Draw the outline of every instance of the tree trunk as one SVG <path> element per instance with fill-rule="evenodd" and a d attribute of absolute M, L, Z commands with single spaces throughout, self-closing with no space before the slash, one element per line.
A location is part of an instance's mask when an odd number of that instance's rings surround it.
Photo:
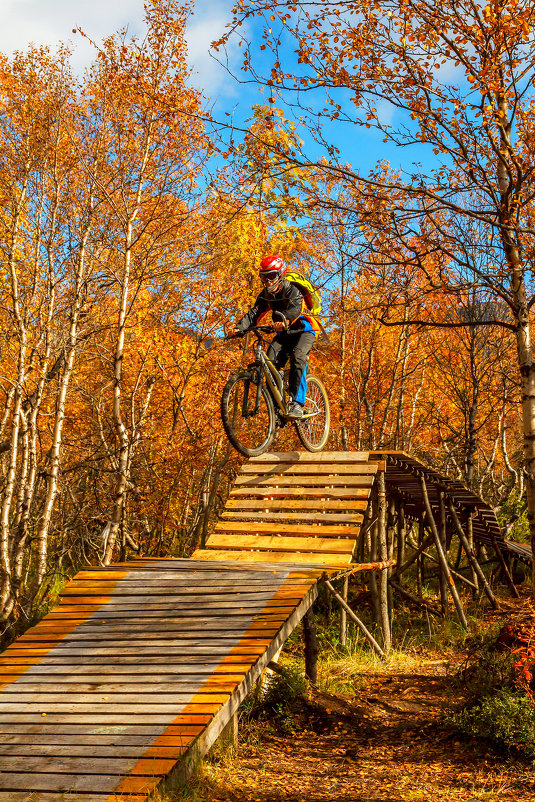
<path fill-rule="evenodd" d="M 379 556 L 380 561 L 387 561 L 389 557 L 388 550 L 386 520 L 387 513 L 386 504 L 385 471 L 380 470 L 377 475 L 378 501 L 378 534 Z M 383 639 L 383 650 L 387 655 L 391 649 L 391 634 L 389 610 L 388 597 L 388 571 L 384 570 L 380 572 L 379 584 L 380 588 L 379 597 L 379 603 L 381 627 Z"/>
<path fill-rule="evenodd" d="M 122 385 L 126 328 L 129 311 L 130 284 L 134 241 L 134 225 L 140 211 L 146 170 L 151 144 L 151 134 L 148 130 L 141 162 L 136 194 L 131 213 L 126 221 L 124 248 L 124 259 L 121 280 L 121 291 L 113 365 L 114 384 L 113 399 L 113 419 L 115 432 L 119 446 L 117 465 L 117 481 L 113 506 L 108 528 L 108 533 L 102 562 L 105 566 L 111 562 L 115 543 L 121 523 L 130 468 L 131 452 L 131 444 L 129 434 L 123 420 L 122 411 Z"/>
<path fill-rule="evenodd" d="M 317 685 L 317 667 L 318 647 L 316 629 L 316 623 L 314 613 L 314 605 L 307 612 L 303 619 L 304 650 L 305 652 L 305 676 L 313 685 Z"/>

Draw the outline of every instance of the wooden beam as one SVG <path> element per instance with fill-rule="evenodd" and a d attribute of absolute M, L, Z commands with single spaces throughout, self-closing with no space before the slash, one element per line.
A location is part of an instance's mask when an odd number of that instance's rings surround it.
<path fill-rule="evenodd" d="M 435 544 L 442 569 L 445 575 L 447 583 L 455 605 L 461 625 L 467 630 L 469 629 L 467 620 L 454 582 L 443 550 L 438 530 L 433 515 L 429 500 L 425 478 L 422 476 L 420 479 L 421 488 L 429 524 L 435 540 Z"/>
<path fill-rule="evenodd" d="M 340 605 L 357 625 L 376 653 L 381 659 L 386 660 L 386 654 L 362 621 L 357 616 L 331 584 L 328 580 L 325 580 L 325 585 Z"/>

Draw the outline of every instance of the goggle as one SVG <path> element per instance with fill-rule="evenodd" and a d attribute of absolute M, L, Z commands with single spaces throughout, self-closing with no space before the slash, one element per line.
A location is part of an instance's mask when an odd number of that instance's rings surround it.
<path fill-rule="evenodd" d="M 262 271 L 260 274 L 261 281 L 265 284 L 271 284 L 280 277 L 280 272 L 277 270 L 271 270 L 269 271 Z"/>

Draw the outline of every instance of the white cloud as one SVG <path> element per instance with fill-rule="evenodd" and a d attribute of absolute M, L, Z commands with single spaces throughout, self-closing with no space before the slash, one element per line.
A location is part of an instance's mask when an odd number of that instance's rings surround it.
<path fill-rule="evenodd" d="M 143 29 L 143 0 L 63 0 L 3 0 L 0 4 L 0 51 L 10 55 L 14 50 L 25 50 L 30 43 L 47 45 L 53 48 L 60 42 L 71 42 L 74 51 L 73 66 L 75 70 L 81 70 L 91 61 L 93 53 L 90 45 L 77 34 L 72 33 L 73 29 L 81 27 L 88 36 L 98 41 L 103 37 L 126 25 L 132 34 L 140 34 Z"/>
<path fill-rule="evenodd" d="M 144 18 L 143 0 L 0 0 L 0 51 L 10 56 L 16 50 L 25 50 L 30 43 L 47 45 L 54 49 L 60 42 L 69 42 L 73 50 L 72 64 L 75 71 L 81 73 L 94 57 L 94 52 L 89 42 L 71 31 L 79 27 L 91 38 L 97 42 L 126 25 L 131 35 L 142 36 L 144 31 Z M 220 94 L 225 95 L 233 94 L 233 80 L 226 71 L 209 53 L 211 42 L 221 36 L 228 20 L 229 4 L 222 0 L 199 0 L 188 28 L 189 61 L 193 71 L 193 82 L 211 99 Z"/>
<path fill-rule="evenodd" d="M 195 13 L 188 26 L 188 60 L 192 68 L 193 81 L 210 98 L 222 91 L 226 93 L 232 80 L 227 71 L 210 53 L 211 42 L 219 38 L 223 33 L 227 20 L 222 9 L 213 4 L 210 15 L 203 12 L 201 7 L 199 13 Z"/>

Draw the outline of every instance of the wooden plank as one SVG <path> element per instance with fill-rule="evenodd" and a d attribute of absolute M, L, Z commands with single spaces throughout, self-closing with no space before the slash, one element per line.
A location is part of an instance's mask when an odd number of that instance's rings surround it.
<path fill-rule="evenodd" d="M 125 582 L 120 584 L 113 592 L 113 597 L 109 601 L 108 606 L 112 606 L 116 599 L 123 595 L 143 596 L 143 598 L 155 596 L 160 600 L 162 595 L 174 600 L 178 596 L 192 596 L 187 593 L 187 589 L 165 584 L 153 587 L 146 587 L 142 582 L 138 584 Z M 195 596 L 204 595 L 208 596 L 242 592 L 249 588 L 251 592 L 258 591 L 275 593 L 282 583 L 272 584 L 268 582 L 260 583 L 248 583 L 244 581 L 238 585 L 234 585 L 225 587 L 222 583 L 219 587 L 215 585 L 206 588 L 198 587 Z M 63 599 L 74 594 L 78 595 L 87 589 L 102 591 L 98 585 L 86 581 L 82 583 L 74 583 L 66 588 Z M 195 577 L 191 577 L 189 581 L 193 584 Z"/>
<path fill-rule="evenodd" d="M 322 498 L 319 496 L 314 499 L 272 499 L 268 500 L 239 498 L 229 498 L 226 503 L 224 512 L 231 510 L 256 510 L 261 511 L 269 508 L 270 511 L 279 510 L 283 511 L 290 510 L 325 510 L 329 511 L 338 510 L 343 511 L 358 510 L 365 511 L 368 502 L 365 500 L 355 500 L 349 499 L 343 500 Z"/>
<path fill-rule="evenodd" d="M 242 580 L 238 583 L 226 584 L 222 582 L 205 586 L 199 584 L 195 590 L 196 577 L 192 575 L 189 579 L 189 585 L 179 586 L 169 590 L 165 588 L 163 593 L 157 593 L 161 589 L 156 586 L 143 588 L 143 598 L 146 603 L 156 602 L 161 603 L 167 597 L 169 603 L 173 603 L 177 597 L 184 597 L 185 601 L 192 600 L 202 594 L 204 598 L 227 596 L 234 593 L 275 593 L 283 583 L 279 581 L 276 585 L 266 579 L 262 582 Z M 120 584 L 114 592 L 113 597 L 103 596 L 108 599 L 107 607 L 114 607 L 118 602 L 118 598 L 122 595 L 138 595 L 143 586 Z M 65 590 L 67 596 L 76 595 L 83 595 L 86 589 L 103 593 L 97 584 L 87 581 L 68 586 Z M 77 603 L 63 597 L 60 605 Z M 138 599 L 137 603 L 141 606 L 142 602 Z M 306 575 L 299 579 L 307 579 Z M 300 584 L 296 579 L 296 584 Z M 94 599 L 91 604 L 95 604 Z"/>
<path fill-rule="evenodd" d="M 43 627 L 50 627 L 63 622 L 74 621 L 84 624 L 84 629 L 91 624 L 93 626 L 109 626 L 113 623 L 123 627 L 127 624 L 149 627 L 156 626 L 160 623 L 176 623 L 181 620 L 185 626 L 188 622 L 197 620 L 199 609 L 186 611 L 181 608 L 178 616 L 165 615 L 166 611 L 157 611 L 152 615 L 149 610 L 145 616 L 142 610 L 136 609 L 131 616 L 126 612 L 109 614 L 106 619 L 91 619 L 90 624 L 75 611 L 56 614 L 52 617 L 47 616 L 46 623 Z M 262 606 L 254 607 L 238 598 L 226 607 L 227 617 L 239 623 L 246 617 L 250 618 L 253 616 L 258 620 L 268 619 L 274 615 L 277 610 L 282 614 L 291 612 L 293 605 L 286 599 L 277 600 L 277 605 L 264 612 L 268 600 L 263 601 Z M 212 611 L 215 616 L 220 616 L 221 608 L 212 607 L 210 610 L 202 605 L 201 609 L 206 619 Z M 300 599 L 301 595 L 295 594 L 296 601 Z"/>
<path fill-rule="evenodd" d="M 196 606 L 190 599 L 184 600 L 178 599 L 172 604 L 159 604 L 143 607 L 137 604 L 119 603 L 99 612 L 98 616 L 90 619 L 99 621 L 104 620 L 140 618 L 147 620 L 151 618 L 162 618 L 170 617 L 174 610 L 183 617 L 195 616 L 199 611 L 199 601 Z M 202 611 L 209 615 L 223 609 L 234 610 L 244 606 L 253 614 L 260 614 L 269 600 L 276 597 L 276 593 L 252 594 L 246 590 L 241 594 L 237 593 L 214 600 L 201 594 L 198 598 L 202 605 Z M 80 617 L 84 615 L 87 609 L 86 605 L 71 604 L 58 607 L 51 615 L 58 619 L 66 617 Z M 285 594 L 287 598 L 291 594 L 296 598 L 300 598 L 307 586 L 305 585 L 289 588 Z M 277 604 L 282 607 L 285 603 L 284 599 L 276 598 Z"/>
<path fill-rule="evenodd" d="M 336 475 L 326 477 L 322 476 L 274 476 L 256 475 L 246 476 L 238 475 L 235 480 L 235 487 L 241 487 L 246 486 L 250 489 L 258 487 L 274 486 L 287 487 L 372 487 L 374 480 L 374 475 L 350 476 L 345 477 Z"/>
<path fill-rule="evenodd" d="M 101 645 L 99 641 L 72 643 L 66 649 L 60 650 L 58 645 L 55 650 L 55 659 L 62 659 L 66 661 L 76 656 L 107 655 L 116 659 L 123 655 L 156 656 L 161 655 L 163 646 L 168 655 L 182 656 L 186 647 L 191 654 L 211 656 L 218 652 L 221 656 L 226 653 L 237 639 L 233 638 L 224 642 L 220 639 L 214 644 L 184 640 L 178 644 L 174 638 L 172 645 L 165 641 L 152 642 L 148 645 L 129 641 L 127 645 L 111 643 L 105 646 Z M 31 655 L 47 655 L 49 651 L 55 644 L 53 643 L 48 646 L 29 644 L 18 646 L 9 653 L 14 656 Z M 264 642 L 265 638 L 249 638 L 247 645 L 240 644 L 241 655 L 255 654 Z"/>
<path fill-rule="evenodd" d="M 26 789 L 27 793 L 32 792 L 50 791 L 56 794 L 55 798 L 56 802 L 61 802 L 58 794 L 67 792 L 71 793 L 96 795 L 87 799 L 93 801 L 97 794 L 113 792 L 117 783 L 117 775 L 109 774 L 94 775 L 86 774 L 23 773 L 2 772 L 0 776 L 0 791 L 19 791 Z M 147 777 L 138 783 L 137 791 L 140 792 L 146 788 L 149 793 L 161 779 Z M 41 802 L 38 797 L 35 802 Z M 69 802 L 68 795 L 65 802 Z M 29 802 L 34 802 L 30 797 Z"/>
<path fill-rule="evenodd" d="M 191 676 L 176 680 L 172 675 L 164 680 L 160 676 L 157 680 L 148 673 L 144 676 L 130 681 L 112 681 L 106 675 L 99 679 L 95 676 L 91 682 L 91 675 L 64 678 L 52 677 L 47 682 L 28 675 L 17 682 L 5 685 L 0 698 L 0 704 L 14 694 L 43 694 L 43 699 L 47 695 L 73 693 L 78 700 L 80 694 L 104 694 L 114 698 L 114 694 L 126 694 L 165 695 L 171 701 L 173 694 L 196 693 L 201 685 L 209 693 L 231 693 L 237 682 L 241 682 L 246 671 L 237 676 L 235 681 L 230 677 Z M 111 679 L 118 680 L 117 676 Z"/>
<path fill-rule="evenodd" d="M 13 720 L 12 716 L 5 722 L 0 724 L 0 732 L 3 741 L 8 741 L 12 738 L 23 738 L 32 737 L 32 742 L 54 743 L 55 738 L 70 738 L 70 741 L 59 740 L 58 743 L 66 742 L 77 742 L 84 737 L 93 738 L 112 738 L 114 743 L 119 738 L 150 738 L 148 746 L 153 744 L 156 737 L 161 740 L 161 733 L 165 730 L 165 743 L 170 739 L 178 738 L 194 729 L 198 732 L 210 722 L 211 714 L 195 715 L 186 714 L 173 717 L 173 725 L 169 725 L 169 717 L 152 723 L 145 723 L 142 716 L 138 722 L 133 715 L 115 721 L 111 720 L 118 718 L 108 716 L 99 721 L 76 722 L 73 715 L 55 717 L 62 719 L 51 722 L 51 717 L 35 717 L 30 721 L 22 722 Z"/>
<path fill-rule="evenodd" d="M 50 647 L 56 646 L 70 649 L 78 644 L 86 646 L 101 646 L 104 641 L 111 646 L 154 646 L 165 648 L 179 639 L 182 648 L 188 647 L 192 640 L 199 645 L 204 644 L 204 639 L 199 639 L 199 634 L 206 629 L 217 638 L 219 643 L 231 643 L 239 641 L 244 628 L 240 627 L 230 630 L 199 625 L 197 628 L 191 630 L 183 629 L 178 632 L 176 638 L 165 633 L 155 632 L 153 637 L 148 637 L 148 631 L 131 632 L 126 631 L 121 634 L 120 641 L 115 633 L 97 632 L 91 632 L 85 633 L 81 630 L 66 634 L 62 632 L 24 635 L 24 644 L 28 646 L 38 645 L 42 647 L 46 644 Z M 270 630 L 271 624 L 259 622 L 249 633 L 249 637 L 253 638 L 262 637 L 265 630 Z M 323 555 L 318 553 L 317 557 L 309 555 L 299 555 L 305 557 L 310 561 L 318 559 Z M 269 552 L 259 552 L 260 556 Z"/>
<path fill-rule="evenodd" d="M 323 463 L 304 464 L 302 463 L 263 463 L 260 465 L 257 463 L 247 463 L 243 465 L 240 471 L 240 476 L 247 476 L 251 475 L 260 476 L 264 476 L 270 473 L 281 475 L 291 475 L 308 476 L 312 475 L 323 476 L 343 476 L 347 475 L 356 476 L 364 476 L 375 475 L 377 472 L 377 464 L 369 463 L 356 464 L 352 463 L 348 464 L 337 463 L 324 461 Z"/>
<path fill-rule="evenodd" d="M 31 635 L 49 632 L 66 631 L 69 627 L 74 635 L 80 632 L 121 632 L 145 631 L 153 633 L 160 631 L 178 632 L 194 628 L 198 624 L 209 624 L 212 629 L 222 624 L 225 630 L 237 630 L 252 621 L 268 621 L 276 615 L 284 615 L 302 596 L 307 587 L 298 592 L 290 588 L 272 605 L 269 599 L 263 599 L 261 605 L 251 605 L 249 601 L 237 598 L 229 609 L 227 617 L 223 613 L 223 608 L 202 609 L 202 600 L 198 610 L 189 610 L 185 616 L 179 608 L 176 615 L 170 615 L 168 610 L 157 616 L 145 616 L 141 610 L 136 609 L 130 617 L 125 612 L 118 616 L 110 616 L 106 618 L 87 619 L 79 617 L 79 613 L 74 612 L 45 619 L 27 631 L 23 637 L 26 641 Z M 222 534 L 221 537 L 234 537 L 237 543 L 240 538 L 251 536 Z M 303 536 L 296 538 L 296 545 L 309 539 Z M 337 538 L 325 538 L 330 542 L 335 542 Z M 320 537 L 311 540 L 322 540 Z M 350 538 L 343 540 L 354 541 Z"/>
<path fill-rule="evenodd" d="M 233 487 L 229 494 L 231 498 L 255 496 L 261 498 L 300 498 L 305 500 L 314 498 L 337 499 L 368 499 L 370 494 L 371 484 L 370 486 L 349 488 L 347 487 L 283 487 L 264 487 L 260 486 L 238 487 Z"/>
<path fill-rule="evenodd" d="M 315 453 L 306 451 L 298 452 L 266 452 L 263 454 L 249 459 L 249 463 L 255 464 L 267 462 L 298 462 L 307 463 L 338 462 L 343 463 L 348 461 L 355 462 L 367 462 L 369 459 L 369 452 L 341 451 L 343 452 L 319 452 Z"/>
<path fill-rule="evenodd" d="M 97 691 L 93 693 L 81 693 L 67 699 L 63 694 L 45 693 L 26 693 L 21 685 L 16 701 L 9 701 L 11 694 L 3 693 L 0 702 L 0 714 L 21 712 L 21 708 L 28 713 L 88 713 L 95 712 L 102 704 L 102 709 L 109 713 L 166 713 L 176 715 L 180 705 L 191 703 L 192 692 L 166 694 L 161 696 L 150 694 L 139 694 L 133 702 L 131 694 L 126 693 L 102 694 Z M 228 698 L 228 693 L 206 692 L 196 690 L 196 696 L 202 694 L 204 705 L 220 705 Z"/>
<path fill-rule="evenodd" d="M 59 798 L 56 792 L 50 793 L 41 791 L 38 796 L 30 791 L 23 791 L 12 790 L 8 791 L 0 791 L 0 802 L 147 802 L 147 797 L 145 794 L 141 795 L 132 795 L 117 797 L 115 799 L 107 793 L 101 794 L 96 794 L 90 791 L 90 795 L 70 792 L 66 792 Z"/>
<path fill-rule="evenodd" d="M 58 733 L 55 728 L 50 728 L 42 727 L 38 728 L 34 725 L 12 725 L 18 728 L 16 732 L 1 734 L 0 750 L 12 748 L 52 749 L 56 746 L 90 747 L 101 746 L 114 746 L 120 742 L 121 746 L 150 748 L 153 744 L 155 739 L 162 740 L 161 727 L 139 728 L 143 730 L 152 730 L 146 734 L 135 735 L 122 733 L 108 734 L 101 732 L 97 734 L 87 734 L 88 727 L 72 725 L 68 733 Z M 183 725 L 180 729 L 180 735 L 165 736 L 163 744 L 167 744 L 170 748 L 177 744 L 181 744 L 186 740 L 199 734 L 205 725 Z"/>
<path fill-rule="evenodd" d="M 190 654 L 183 652 L 177 655 L 162 656 L 161 653 L 153 655 L 140 655 L 139 659 L 134 655 L 114 655 L 114 666 L 118 673 L 133 672 L 138 664 L 141 670 L 148 666 L 152 668 L 155 674 L 171 671 L 176 672 L 205 671 L 232 671 L 228 667 L 219 665 L 221 657 L 229 653 L 227 648 L 212 651 L 210 658 L 203 654 Z M 109 664 L 109 657 L 105 655 L 100 656 L 71 654 L 69 662 L 66 662 L 65 657 L 47 656 L 36 663 L 31 655 L 21 655 L 2 660 L 1 665 L 3 671 L 10 673 L 12 664 L 22 669 L 38 672 L 54 672 L 63 673 L 72 667 L 73 673 L 89 670 L 102 673 Z M 240 663 L 249 664 L 255 657 L 254 653 L 250 655 L 242 655 L 240 660 L 237 656 L 235 662 L 237 671 L 241 670 L 239 667 Z"/>
<path fill-rule="evenodd" d="M 99 612 L 95 608 L 97 602 L 101 599 L 98 588 L 82 588 L 65 594 L 63 604 L 84 604 L 93 606 L 93 612 Z M 197 598 L 199 594 L 191 593 L 178 593 L 172 597 L 164 591 L 160 596 L 151 592 L 150 596 L 143 596 L 146 605 L 173 605 L 180 604 L 182 599 Z M 114 594 L 113 603 L 102 609 L 104 615 L 108 609 L 114 610 L 127 605 L 140 607 L 141 603 L 139 593 L 127 590 Z M 208 600 L 225 602 L 237 592 L 232 590 L 232 594 L 213 593 L 204 596 Z M 248 586 L 244 586 L 241 593 L 255 593 Z M 297 580 L 294 587 L 298 587 Z"/>
<path fill-rule="evenodd" d="M 304 523 L 302 524 L 275 524 L 259 522 L 254 525 L 246 523 L 219 521 L 215 528 L 215 532 L 222 533 L 235 532 L 277 534 L 302 535 L 308 537 L 318 536 L 321 537 L 346 537 L 355 539 L 358 535 L 360 531 L 360 526 L 354 526 L 332 525 L 324 527 L 317 525 Z"/>
<path fill-rule="evenodd" d="M 112 608 L 117 604 L 127 602 L 128 598 L 122 599 L 122 597 L 135 597 L 131 601 L 140 605 L 139 590 L 134 588 L 120 587 L 114 591 L 113 602 L 108 596 L 102 597 L 100 588 L 91 586 L 67 588 L 63 596 L 64 603 L 75 604 L 87 603 L 99 607 L 101 598 L 107 599 Z M 147 605 L 166 602 L 170 604 L 176 604 L 178 600 L 198 597 L 200 591 L 188 593 L 182 590 L 172 594 L 164 588 L 160 594 L 157 589 L 150 589 L 143 597 Z M 229 590 L 227 594 L 215 588 L 213 592 L 204 592 L 203 596 L 208 600 L 217 600 L 228 599 L 230 595 L 237 593 L 275 593 L 276 589 L 267 590 L 260 585 L 255 588 L 244 583 L 239 590 Z M 80 602 L 80 597 L 90 599 L 86 602 Z M 92 612 L 99 612 L 95 608 Z M 106 612 L 105 607 L 102 612 Z M 296 586 L 300 583 L 296 582 Z"/>
<path fill-rule="evenodd" d="M 224 561 L 228 559 L 236 560 L 241 559 L 252 561 L 262 561 L 268 559 L 273 562 L 288 562 L 289 558 L 287 553 L 267 552 L 250 552 L 206 550 L 199 549 L 194 553 L 198 558 L 205 554 L 207 560 L 220 560 Z M 349 563 L 349 559 L 340 555 L 328 554 L 316 555 L 292 554 L 292 563 L 300 563 L 314 565 L 329 565 L 334 569 Z"/>
<path fill-rule="evenodd" d="M 159 633 L 180 633 L 186 628 L 190 630 L 198 628 L 215 630 L 239 631 L 252 620 L 262 625 L 277 617 L 285 616 L 286 608 L 277 607 L 272 610 L 251 612 L 246 605 L 234 610 L 233 616 L 221 616 L 221 610 L 214 612 L 213 616 L 207 615 L 194 617 L 190 616 L 162 617 L 144 619 L 140 616 L 121 620 L 87 620 L 72 617 L 46 620 L 27 631 L 25 636 L 55 632 L 71 632 L 72 624 L 77 621 L 80 625 L 72 636 L 83 630 L 83 634 L 94 633 L 109 633 L 130 634 L 136 632 L 148 633 L 152 635 Z M 310 540 L 314 541 L 312 550 L 323 550 L 314 546 L 314 544 L 324 540 L 333 544 L 337 544 L 339 539 L 303 538 L 275 538 L 273 542 L 286 540 L 306 544 Z M 253 543 L 259 542 L 257 537 L 241 535 L 237 538 L 225 535 L 217 536 L 239 542 L 242 538 L 253 537 Z M 341 543 L 352 544 L 353 540 L 342 540 Z M 300 550 L 311 550 L 305 546 Z M 332 548 L 333 553 L 338 548 Z"/>
<path fill-rule="evenodd" d="M 0 775 L 6 772 L 33 772 L 37 774 L 41 772 L 76 774 L 80 769 L 81 764 L 79 759 L 75 757 L 58 757 L 38 756 L 34 757 L 0 756 Z M 84 775 L 100 775 L 104 774 L 120 776 L 130 772 L 136 765 L 136 758 L 118 760 L 93 758 L 84 765 Z M 148 765 L 154 761 L 147 760 L 144 773 L 150 776 L 155 773 L 164 774 L 172 768 L 175 761 L 171 760 L 157 760 L 152 768 Z"/>
<path fill-rule="evenodd" d="M 125 597 L 118 596 L 105 606 L 96 611 L 91 597 L 88 601 L 80 601 L 80 597 L 70 596 L 63 599 L 50 613 L 61 613 L 65 611 L 77 609 L 89 612 L 91 616 L 99 616 L 103 618 L 112 613 L 131 612 L 138 610 L 145 610 L 149 613 L 162 611 L 167 612 L 174 610 L 177 604 L 184 606 L 184 609 L 193 608 L 197 605 L 200 596 L 206 604 L 215 607 L 231 603 L 240 597 L 249 599 L 252 605 L 260 605 L 266 599 L 272 598 L 279 589 L 265 588 L 260 585 L 253 587 L 245 583 L 240 588 L 227 593 L 215 591 L 192 593 L 184 593 L 180 592 L 167 598 L 159 596 L 136 596 L 130 593 Z M 298 594 L 301 587 L 305 587 L 307 579 L 300 579 L 292 582 L 292 587 Z M 81 595 L 89 593 L 87 588 Z"/>
<path fill-rule="evenodd" d="M 292 605 L 287 600 L 289 592 L 296 598 L 300 598 L 306 588 L 302 587 L 301 592 L 291 589 L 287 590 L 284 597 L 277 599 L 278 605 L 268 607 L 270 600 L 268 596 L 257 603 L 241 599 L 238 594 L 225 606 L 204 607 L 202 596 L 199 597 L 199 605 L 197 609 L 182 609 L 178 604 L 174 615 L 172 609 L 156 611 L 155 615 L 137 608 L 133 609 L 130 615 L 128 611 L 104 617 L 85 618 L 77 611 L 59 612 L 52 617 L 46 617 L 28 631 L 42 631 L 46 629 L 76 623 L 86 631 L 90 627 L 103 628 L 135 626 L 156 627 L 162 624 L 187 626 L 201 620 L 209 620 L 213 622 L 231 617 L 233 624 L 240 625 L 245 618 L 270 618 L 277 610 L 282 614 L 287 606 Z M 303 536 L 296 541 L 308 539 Z M 223 611 L 229 612 L 224 616 Z M 239 538 L 243 535 L 235 535 Z"/>
<path fill-rule="evenodd" d="M 223 549 L 224 548 L 246 550 L 255 549 L 281 551 L 294 553 L 303 552 L 317 553 L 326 552 L 333 554 L 353 554 L 355 543 L 354 539 L 311 537 L 286 537 L 270 536 L 213 534 L 206 543 L 207 548 Z"/>
<path fill-rule="evenodd" d="M 124 675 L 91 674 L 35 675 L 29 672 L 18 675 L 2 675 L 2 682 L 6 684 L 2 687 L 3 699 L 9 699 L 10 695 L 22 692 L 42 693 L 67 692 L 76 694 L 84 692 L 100 692 L 106 694 L 119 692 L 134 694 L 169 694 L 174 692 L 195 693 L 201 685 L 211 692 L 218 693 L 227 693 L 232 692 L 236 684 L 241 682 L 249 667 L 240 673 L 214 676 L 204 675 L 188 675 L 177 681 L 172 674 L 159 675 L 155 677 L 148 671 L 144 674 L 132 676 Z"/>
<path fill-rule="evenodd" d="M 5 677 L 12 673 L 24 673 L 20 678 L 21 683 L 29 677 L 45 682 L 55 682 L 66 676 L 70 676 L 72 681 L 78 681 L 78 677 L 87 677 L 87 682 L 93 677 L 95 682 L 103 681 L 110 675 L 115 676 L 126 682 L 136 682 L 138 675 L 146 675 L 154 677 L 156 682 L 163 681 L 172 681 L 178 677 L 208 677 L 214 674 L 218 677 L 232 679 L 237 679 L 250 668 L 250 663 L 236 663 L 232 666 L 216 666 L 216 662 L 206 665 L 200 664 L 193 660 L 191 665 L 186 663 L 182 665 L 143 663 L 132 662 L 125 665 L 115 663 L 111 665 L 106 663 L 96 664 L 82 664 L 52 665 L 40 663 L 30 666 L 18 663 L 0 666 L 0 681 L 4 681 Z"/>
<path fill-rule="evenodd" d="M 95 581 L 108 581 L 108 579 L 142 579 L 152 583 L 159 579 L 175 581 L 177 584 L 187 582 L 190 575 L 195 574 L 199 582 L 241 582 L 245 578 L 252 580 L 265 580 L 265 573 L 273 574 L 273 582 L 283 581 L 284 577 L 282 572 L 266 570 L 252 566 L 240 568 L 236 564 L 218 568 L 214 565 L 206 564 L 206 569 L 201 571 L 202 562 L 189 559 L 179 561 L 183 567 L 179 570 L 169 570 L 165 568 L 158 570 L 154 568 L 150 569 L 132 564 L 130 570 L 117 572 L 112 569 L 96 566 L 92 569 L 78 572 L 73 579 L 91 579 Z"/>
<path fill-rule="evenodd" d="M 48 640 L 18 640 L 3 653 L 7 658 L 20 650 L 46 650 L 54 647 L 54 658 L 61 655 L 74 654 L 80 649 L 87 649 L 89 654 L 103 653 L 131 654 L 133 650 L 138 649 L 140 654 L 158 654 L 157 649 L 164 647 L 169 650 L 167 654 L 180 655 L 184 648 L 192 649 L 192 653 L 204 653 L 217 650 L 221 652 L 232 647 L 239 642 L 242 647 L 252 647 L 258 642 L 259 634 L 249 632 L 246 641 L 240 634 L 243 630 L 238 633 L 229 635 L 222 632 L 212 632 L 209 637 L 202 638 L 197 635 L 187 638 L 185 632 L 182 637 L 164 638 L 148 638 L 144 636 L 133 638 L 127 638 L 115 639 L 104 644 L 97 638 L 90 640 L 80 637 L 73 640 L 64 639 L 54 639 L 51 635 Z"/>
<path fill-rule="evenodd" d="M 361 523 L 363 518 L 363 513 L 344 514 L 342 513 L 331 513 L 319 511 L 312 513 L 307 513 L 291 511 L 277 511 L 273 512 L 263 511 L 248 512 L 240 511 L 223 511 L 220 516 L 220 520 L 247 521 L 253 523 L 257 521 L 283 522 L 288 521 L 298 521 L 321 524 L 325 525 L 330 524 L 350 524 Z"/>
<path fill-rule="evenodd" d="M 108 715 L 115 714 L 122 716 L 133 714 L 141 717 L 145 715 L 150 718 L 154 715 L 161 715 L 162 717 L 176 715 L 178 705 L 191 703 L 191 694 L 182 694 L 180 701 L 176 700 L 177 694 L 173 696 L 174 702 L 168 704 L 147 699 L 142 703 L 135 703 L 124 701 L 117 701 L 98 699 L 93 699 L 93 695 L 86 695 L 86 701 L 80 701 L 30 701 L 21 693 L 19 702 L 1 702 L 0 707 L 0 720 L 5 721 L 8 714 L 19 715 L 23 717 L 18 720 L 23 721 L 33 714 L 48 716 L 52 714 L 66 714 L 75 716 L 96 714 L 100 715 L 99 708 Z M 214 713 L 228 698 L 228 694 L 205 694 L 203 703 L 198 703 L 199 712 L 207 712 Z"/>
<path fill-rule="evenodd" d="M 114 640 L 102 643 L 97 639 L 91 640 L 79 639 L 67 642 L 60 640 L 18 642 L 11 647 L 7 657 L 15 656 L 20 653 L 46 655 L 50 649 L 54 648 L 54 659 L 61 658 L 67 660 L 70 655 L 74 656 L 78 654 L 83 656 L 84 650 L 88 657 L 99 655 L 113 655 L 117 656 L 139 654 L 140 658 L 161 654 L 164 647 L 168 656 L 180 656 L 185 648 L 191 650 L 191 654 L 205 655 L 216 654 L 223 654 L 239 643 L 245 655 L 247 650 L 257 648 L 258 641 L 264 640 L 265 636 L 256 632 L 248 635 L 247 643 L 243 643 L 239 635 L 226 637 L 220 632 L 208 642 L 206 638 L 193 638 L 153 639 L 149 640 L 141 638 Z"/>
<path fill-rule="evenodd" d="M 62 759 L 66 757 L 77 758 L 99 759 L 124 758 L 136 761 L 143 752 L 149 757 L 160 759 L 167 759 L 175 761 L 180 758 L 195 735 L 188 738 L 183 738 L 173 746 L 160 746 L 152 748 L 150 742 L 142 743 L 143 749 L 137 744 L 130 745 L 118 744 L 116 737 L 115 743 L 105 744 L 98 740 L 93 744 L 82 745 L 78 744 L 10 744 L 0 743 L 0 757 L 6 758 L 11 757 L 20 758 L 24 757 L 35 758 L 39 757 L 48 758 L 56 757 Z"/>
<path fill-rule="evenodd" d="M 169 561 L 152 558 L 145 558 L 122 564 L 115 564 L 115 568 L 122 565 L 129 568 L 129 572 L 137 566 L 145 568 L 147 563 L 153 563 L 155 571 L 168 568 L 176 568 L 177 576 L 182 578 L 192 573 L 197 574 L 197 578 L 210 577 L 219 581 L 227 576 L 235 574 L 233 578 L 238 579 L 246 573 L 249 577 L 252 573 L 261 577 L 266 574 L 278 575 L 280 571 L 267 564 L 261 564 L 253 566 L 241 565 L 236 561 L 230 561 L 224 566 L 218 568 L 216 563 L 205 563 L 192 557 L 187 559 L 176 559 Z M 179 563 L 177 568 L 173 563 Z"/>
<path fill-rule="evenodd" d="M 125 580 L 117 585 L 115 589 L 109 593 L 115 598 L 129 591 L 129 595 L 133 595 L 143 593 L 143 597 L 155 595 L 157 596 L 166 595 L 172 598 L 178 595 L 187 595 L 188 586 L 179 586 L 175 583 L 164 583 L 148 586 L 144 581 L 134 582 L 129 582 Z M 197 596 L 201 593 L 209 595 L 215 593 L 229 592 L 246 589 L 248 587 L 275 592 L 283 582 L 274 583 L 267 581 L 254 583 L 243 580 L 241 582 L 232 584 L 216 583 L 207 586 L 200 583 L 197 587 Z M 79 592 L 89 588 L 99 590 L 101 594 L 104 588 L 101 583 L 96 583 L 89 580 L 85 580 L 78 582 L 74 582 L 65 587 L 62 595 L 71 595 L 73 591 Z M 191 575 L 189 581 L 191 589 L 195 577 Z"/>

